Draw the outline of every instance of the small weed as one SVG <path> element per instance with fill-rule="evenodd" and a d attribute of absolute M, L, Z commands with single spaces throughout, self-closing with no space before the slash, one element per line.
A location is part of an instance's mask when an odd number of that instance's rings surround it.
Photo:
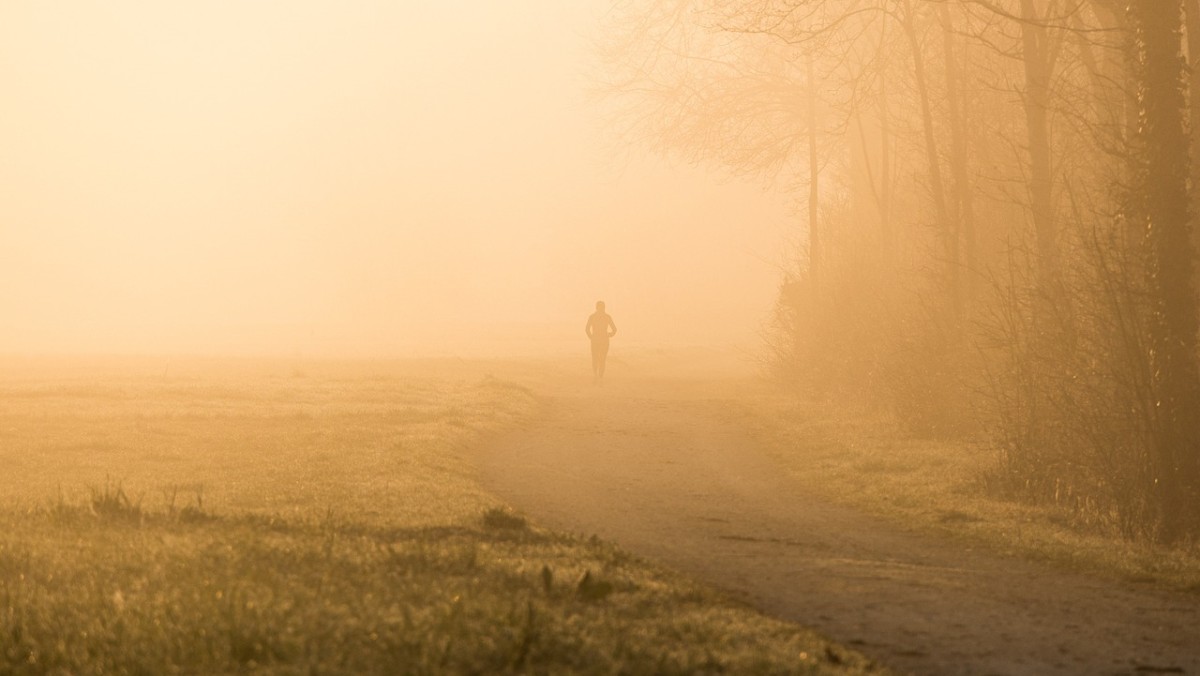
<path fill-rule="evenodd" d="M 188 504 L 179 509 L 176 505 L 178 493 L 183 487 L 178 484 L 171 484 L 164 491 L 164 495 L 167 505 L 167 516 L 183 523 L 192 523 L 210 520 L 216 518 L 205 510 L 203 500 L 203 484 L 198 484 L 190 488 L 195 494 L 195 500 L 193 504 Z"/>
<path fill-rule="evenodd" d="M 485 511 L 482 517 L 482 523 L 485 529 L 492 530 L 519 531 L 528 529 L 528 524 L 525 517 L 515 513 L 509 509 L 501 507 L 492 507 Z"/>
<path fill-rule="evenodd" d="M 602 580 L 592 574 L 590 570 L 582 575 L 576 586 L 576 593 L 580 599 L 591 602 L 601 601 L 607 598 L 614 590 L 613 584 L 607 581 Z"/>
<path fill-rule="evenodd" d="M 57 492 L 57 499 L 51 502 L 48 510 L 50 515 L 55 519 L 59 521 L 64 521 L 74 519 L 79 513 L 77 506 L 68 503 L 60 485 Z"/>
<path fill-rule="evenodd" d="M 90 506 L 93 513 L 102 518 L 120 521 L 135 522 L 140 522 L 143 516 L 140 496 L 136 503 L 130 499 L 119 482 L 115 483 L 107 479 L 102 487 L 90 486 Z"/>

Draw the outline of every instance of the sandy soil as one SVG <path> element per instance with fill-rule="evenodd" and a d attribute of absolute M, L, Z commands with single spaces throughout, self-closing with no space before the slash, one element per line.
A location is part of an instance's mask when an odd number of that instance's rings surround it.
<path fill-rule="evenodd" d="M 898 671 L 925 674 L 1105 674 L 1200 673 L 1200 597 L 1062 573 L 1037 564 L 963 549 L 962 545 L 900 531 L 890 524 L 804 494 L 740 431 L 727 410 L 728 393 L 717 383 L 701 387 L 681 379 L 632 382 L 613 379 L 602 389 L 583 382 L 552 388 L 548 420 L 483 450 L 478 458 L 486 485 L 544 525 L 586 535 L 595 534 L 723 588 L 767 612 L 814 628 L 835 640 L 850 645 Z"/>

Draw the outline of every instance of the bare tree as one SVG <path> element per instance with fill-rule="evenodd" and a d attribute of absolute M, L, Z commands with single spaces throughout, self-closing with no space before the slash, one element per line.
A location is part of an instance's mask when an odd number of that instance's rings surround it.
<path fill-rule="evenodd" d="M 1200 53 L 1200 0 L 622 0 L 620 32 L 629 38 L 608 53 L 625 128 L 654 147 L 694 162 L 708 161 L 797 188 L 807 205 L 809 255 L 805 294 L 785 283 L 780 303 L 806 302 L 813 312 L 818 288 L 826 303 L 812 319 L 826 326 L 818 361 L 834 380 L 888 382 L 889 401 L 906 420 L 935 419 L 926 429 L 944 429 L 948 411 L 984 380 L 992 383 L 992 420 L 1023 491 L 1045 495 L 1066 484 L 1098 513 L 1115 514 L 1126 534 L 1155 532 L 1166 541 L 1200 533 L 1200 423 L 1190 422 L 1200 403 L 1193 236 L 1200 190 L 1187 191 L 1200 180 L 1188 130 L 1200 127 L 1200 76 L 1183 59 Z"/>
<path fill-rule="evenodd" d="M 1145 229 L 1148 260 L 1148 287 L 1150 307 L 1150 344 L 1156 397 L 1155 446 L 1151 464 L 1153 468 L 1153 493 L 1159 506 L 1163 540 L 1171 541 L 1200 532 L 1200 484 L 1197 474 L 1200 445 L 1200 369 L 1197 365 L 1197 318 L 1187 184 L 1189 147 L 1186 122 L 1186 62 L 1182 54 L 1183 6 L 1181 0 L 1136 0 L 1128 6 L 1139 56 L 1139 93 L 1141 125 L 1136 151 L 1133 155 L 1137 180 L 1130 198 L 1129 216 Z"/>

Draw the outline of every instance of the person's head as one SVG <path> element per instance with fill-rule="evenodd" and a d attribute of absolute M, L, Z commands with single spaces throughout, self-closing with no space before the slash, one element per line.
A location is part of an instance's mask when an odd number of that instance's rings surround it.
<path fill-rule="evenodd" d="M 605 310 L 605 305 L 604 301 L 597 301 L 596 304 L 596 310 L 600 312 L 604 312 Z"/>

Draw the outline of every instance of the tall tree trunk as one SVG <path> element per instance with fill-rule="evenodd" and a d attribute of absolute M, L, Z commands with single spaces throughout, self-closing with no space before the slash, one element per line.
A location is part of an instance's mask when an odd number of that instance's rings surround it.
<path fill-rule="evenodd" d="M 1129 12 L 1138 51 L 1138 75 L 1141 125 L 1135 155 L 1137 178 L 1134 185 L 1133 212 L 1144 229 L 1147 260 L 1147 288 L 1151 313 L 1149 325 L 1150 357 L 1156 401 L 1155 442 L 1151 460 L 1153 483 L 1151 489 L 1161 522 L 1160 538 L 1169 542 L 1200 533 L 1200 509 L 1197 453 L 1200 449 L 1200 377 L 1196 354 L 1198 319 L 1193 282 L 1193 260 L 1187 184 L 1189 172 L 1185 88 L 1187 66 L 1180 52 L 1183 23 L 1183 0 L 1131 0 Z"/>
<path fill-rule="evenodd" d="M 822 256 L 819 220 L 819 175 L 820 171 L 817 147 L 817 101 L 818 89 L 816 81 L 813 55 L 808 54 L 806 64 L 806 72 L 808 84 L 808 98 L 806 110 L 808 129 L 809 175 L 808 221 L 810 279 L 814 303 L 818 301 L 821 282 L 821 260 Z"/>
<path fill-rule="evenodd" d="M 1102 120 L 1106 122 L 1109 152 L 1126 154 L 1132 148 L 1139 132 L 1138 67 L 1139 58 L 1125 0 L 1091 0 L 1091 6 L 1105 32 L 1119 36 L 1115 45 L 1107 45 L 1099 51 L 1102 56 L 1098 70 L 1098 90 L 1101 94 Z M 1141 224 L 1132 219 L 1126 219 L 1127 227 L 1122 234 L 1122 242 L 1127 252 L 1134 252 L 1142 248 L 1144 235 Z M 1113 185 L 1128 185 L 1130 179 L 1126 174 L 1113 176 Z M 1125 171 L 1134 170 L 1134 163 L 1125 162 Z"/>
<path fill-rule="evenodd" d="M 1115 156 L 1130 146 L 1126 137 L 1125 110 L 1126 95 L 1123 86 L 1131 82 L 1129 75 L 1132 60 L 1110 43 L 1099 43 L 1083 31 L 1084 25 L 1078 21 L 1069 34 L 1088 73 L 1090 93 L 1096 107 L 1097 122 L 1093 134 L 1093 140 L 1098 143 L 1101 150 Z M 1126 29 L 1123 19 L 1124 15 L 1113 12 L 1101 5 L 1094 8 L 1101 30 L 1124 33 Z"/>
<path fill-rule="evenodd" d="M 935 209 L 937 229 L 942 242 L 945 271 L 945 282 L 949 308 L 949 318 L 954 330 L 958 331 L 962 304 L 957 234 L 950 219 L 943 181 L 925 70 L 924 55 L 918 38 L 916 21 L 910 0 L 904 0 L 902 23 L 913 56 L 914 79 L 919 99 L 928 166 L 930 187 Z"/>
<path fill-rule="evenodd" d="M 862 182 L 869 193 L 869 201 L 865 196 L 853 198 L 856 204 L 871 204 L 871 213 L 862 216 L 877 226 L 878 246 L 882 262 L 891 269 L 893 257 L 893 229 L 891 219 L 892 189 L 890 146 L 891 142 L 890 135 L 885 81 L 881 77 L 877 92 L 877 118 L 871 119 L 855 106 L 851 113 L 851 124 L 858 134 L 850 154 L 852 164 L 851 173 L 856 189 Z M 877 126 L 868 127 L 871 122 Z M 879 137 L 873 136 L 877 130 Z"/>
<path fill-rule="evenodd" d="M 1190 67 L 1188 83 L 1189 135 L 1192 139 L 1190 146 L 1190 202 L 1193 251 L 1200 249 L 1197 239 L 1200 238 L 1200 146 L 1195 140 L 1200 132 L 1200 59 L 1200 0 L 1184 0 L 1188 59 Z"/>
<path fill-rule="evenodd" d="M 1042 297 L 1055 304 L 1063 299 L 1059 286 L 1060 272 L 1060 259 L 1057 226 L 1053 204 L 1052 158 L 1050 145 L 1049 118 L 1050 85 L 1052 64 L 1048 32 L 1033 0 L 1020 0 L 1021 20 L 1020 24 L 1025 85 L 1024 110 L 1026 119 L 1029 159 L 1029 187 L 1031 210 L 1037 248 L 1038 278 Z"/>
<path fill-rule="evenodd" d="M 892 189 L 891 164 L 891 135 L 886 78 L 881 77 L 878 96 L 878 104 L 880 131 L 880 172 L 879 207 L 881 236 L 886 258 L 890 265 L 894 259 L 894 239 L 892 221 Z"/>
<path fill-rule="evenodd" d="M 951 222 L 956 225 L 962 246 L 963 262 L 966 274 L 962 289 L 968 307 L 973 299 L 973 276 L 976 270 L 976 241 L 973 198 L 973 187 L 970 180 L 968 161 L 969 154 L 968 137 L 966 133 L 965 104 L 960 84 L 961 72 L 957 58 L 954 28 L 948 4 L 942 4 L 939 8 L 939 16 L 942 26 L 945 56 L 946 92 L 949 106 L 951 170 L 952 176 Z"/>

